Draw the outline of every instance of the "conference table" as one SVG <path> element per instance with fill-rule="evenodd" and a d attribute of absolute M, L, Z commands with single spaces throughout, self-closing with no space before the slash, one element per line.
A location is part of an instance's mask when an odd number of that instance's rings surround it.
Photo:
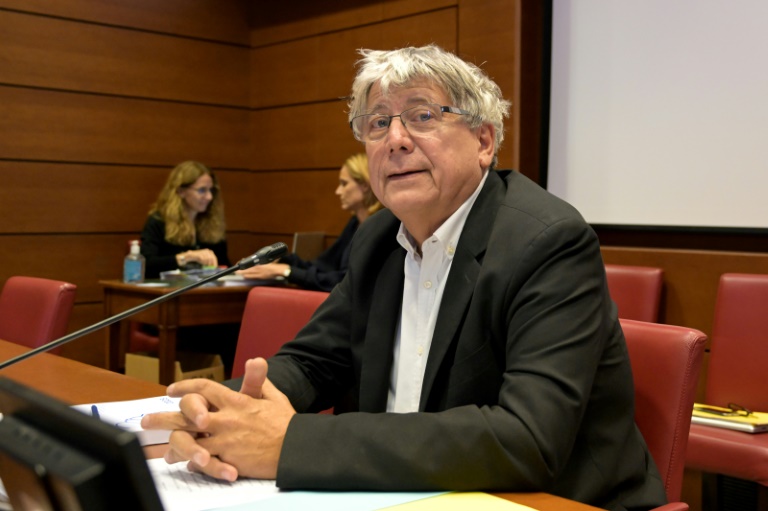
<path fill-rule="evenodd" d="M 176 360 L 177 331 L 180 327 L 234 323 L 241 322 L 248 293 L 253 287 L 249 285 L 233 285 L 229 282 L 225 285 L 206 285 L 188 291 L 113 324 L 107 330 L 107 353 L 108 369 L 119 372 L 124 365 L 125 355 L 129 340 L 129 320 L 157 326 L 159 333 L 158 342 L 159 383 L 167 385 L 174 381 L 174 364 Z M 176 290 L 179 286 L 163 285 L 159 282 L 148 282 L 144 284 L 128 284 L 118 280 L 103 280 L 98 282 L 103 287 L 104 299 L 104 316 L 108 318 L 148 302 Z"/>
<path fill-rule="evenodd" d="M 165 386 L 141 380 L 62 357 L 46 353 L 42 353 L 0 370 L 0 376 L 14 380 L 70 404 L 82 404 L 146 398 L 165 394 Z M 599 509 L 594 507 L 545 493 L 492 493 L 498 497 L 542 511 L 594 511 Z M 0 360 L 6 360 L 30 350 L 29 349 L 0 339 Z M 161 457 L 166 446 L 152 446 L 144 449 L 148 457 Z"/>

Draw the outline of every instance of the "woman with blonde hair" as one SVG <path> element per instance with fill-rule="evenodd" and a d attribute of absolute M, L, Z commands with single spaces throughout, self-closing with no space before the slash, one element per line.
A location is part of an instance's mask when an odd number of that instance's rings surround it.
<path fill-rule="evenodd" d="M 216 177 L 208 167 L 196 161 L 186 161 L 176 166 L 171 172 L 156 201 L 151 208 L 141 236 L 141 251 L 146 259 L 146 278 L 158 278 L 160 272 L 183 268 L 216 267 L 220 265 L 229 265 L 225 235 L 224 205 Z"/>
<path fill-rule="evenodd" d="M 361 153 L 349 157 L 344 163 L 339 172 L 339 183 L 335 191 L 340 200 L 342 209 L 351 213 L 352 217 L 335 243 L 313 261 L 306 261 L 294 254 L 289 254 L 278 262 L 258 266 L 239 272 L 244 278 L 264 280 L 282 278 L 289 283 L 305 289 L 329 291 L 343 278 L 347 270 L 352 238 L 360 224 L 383 207 L 371 190 L 367 156 Z"/>

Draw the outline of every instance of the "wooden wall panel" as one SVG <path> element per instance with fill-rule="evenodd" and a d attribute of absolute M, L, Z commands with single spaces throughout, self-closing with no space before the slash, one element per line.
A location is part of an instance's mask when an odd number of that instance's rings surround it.
<path fill-rule="evenodd" d="M 664 282 L 665 286 L 663 303 L 662 322 L 696 328 L 708 334 L 711 332 L 717 286 L 721 274 L 728 272 L 755 273 L 768 273 L 768 254 L 737 252 L 616 247 L 603 246 L 602 251 L 604 260 L 609 263 L 660 267 L 664 269 Z"/>
<path fill-rule="evenodd" d="M 312 0 L 281 3 L 271 3 L 268 9 L 256 7 L 253 12 L 251 38 L 251 45 L 255 47 L 304 38 L 330 32 L 353 28 L 376 23 L 390 19 L 402 18 L 454 5 L 458 0 L 340 0 L 320 2 Z M 428 27 L 420 27 L 419 32 L 433 34 L 440 31 L 442 27 Z"/>
<path fill-rule="evenodd" d="M 228 253 L 231 263 L 234 264 L 244 257 L 251 255 L 261 248 L 272 243 L 283 240 L 277 239 L 270 241 L 262 242 L 258 235 L 250 232 L 229 232 L 227 236 L 228 248 Z"/>
<path fill-rule="evenodd" d="M 0 190 L 0 233 L 62 233 L 119 231 L 124 232 L 139 232 L 149 208 L 166 180 L 169 170 L 165 168 L 130 167 L 116 167 L 112 166 L 0 161 L 0 180 L 5 184 Z M 94 216 L 94 211 L 102 212 Z"/>
<path fill-rule="evenodd" d="M 81 94 L 0 86 L 0 152 L 4 159 L 35 160 L 78 162 L 173 165 L 185 159 L 195 159 L 214 167 L 245 168 L 248 143 L 247 119 L 248 114 L 246 110 Z"/>
<path fill-rule="evenodd" d="M 493 0 L 481 2 L 470 0 L 460 0 L 459 5 L 458 55 L 482 68 L 499 86 L 504 97 L 513 103 L 510 113 L 510 117 L 505 123 L 505 140 L 499 153 L 499 168 L 511 168 L 518 169 L 518 153 L 516 127 L 520 125 L 519 68 L 519 40 L 520 22 L 518 6 L 519 0 Z"/>
<path fill-rule="evenodd" d="M 117 232 L 137 233 L 141 231 L 146 216 L 171 171 L 171 167 L 144 167 L 0 161 L 0 180 L 5 184 L 0 190 L 0 234 L 19 233 L 84 233 Z M 226 210 L 231 209 L 234 213 L 228 218 L 227 227 L 232 230 L 248 230 L 248 216 L 235 213 L 253 208 L 249 194 L 250 174 L 242 171 L 220 171 L 214 168 L 222 189 Z M 101 213 L 94 216 L 94 210 Z"/>
<path fill-rule="evenodd" d="M 55 89 L 228 105 L 246 106 L 248 96 L 248 74 L 242 71 L 248 67 L 248 52 L 247 48 L 85 23 L 0 10 L 0 31 L 3 35 L 3 43 L 0 47 L 0 62 L 14 62 L 0 67 L 0 82 Z"/>
<path fill-rule="evenodd" d="M 251 2 L 238 0 L 126 0 L 0 0 L 0 8 L 7 8 L 27 12 L 86 21 L 95 23 L 146 30 L 243 45 L 248 45 L 249 37 L 248 15 Z"/>
<path fill-rule="evenodd" d="M 359 59 L 357 48 L 389 49 L 409 45 L 420 45 L 435 43 L 449 50 L 456 48 L 457 13 L 454 7 L 439 10 L 343 31 L 324 34 L 308 39 L 302 39 L 252 50 L 252 106 L 256 108 L 278 105 L 300 104 L 317 101 L 333 100 L 348 95 L 355 73 L 354 63 Z M 424 27 L 440 27 L 440 31 L 424 30 Z"/>
<path fill-rule="evenodd" d="M 342 101 L 335 101 L 271 109 L 259 110 L 252 112 L 251 135 L 251 154 L 248 167 L 255 170 L 333 168 L 337 170 L 349 155 L 365 150 L 364 146 L 353 138 L 347 119 L 346 104 Z"/>
<path fill-rule="evenodd" d="M 253 173 L 245 171 L 233 171 L 221 170 L 211 166 L 218 179 L 224 201 L 227 231 L 236 231 L 241 232 L 248 231 L 251 227 L 251 218 L 260 213 L 260 206 L 254 203 L 252 196 L 253 180 Z"/>
<path fill-rule="evenodd" d="M 137 235 L 119 234 L 104 234 L 98 235 L 74 234 L 72 235 L 49 235 L 45 236 L 13 235 L 2 236 L 0 246 L 0 260 L 4 262 L 0 270 L 0 281 L 4 281 L 9 277 L 15 275 L 27 275 L 67 281 L 77 285 L 76 302 L 97 302 L 102 300 L 102 292 L 97 280 L 122 278 L 122 260 L 127 252 L 128 241 Z"/>
<path fill-rule="evenodd" d="M 265 172 L 255 174 L 251 197 L 254 205 L 272 204 L 270 207 L 260 207 L 252 219 L 251 230 L 256 233 L 291 235 L 297 231 L 322 231 L 332 235 L 339 235 L 349 218 L 349 214 L 341 209 L 339 199 L 334 193 L 338 183 L 338 169 L 344 161 L 343 157 L 335 170 L 282 172 Z"/>

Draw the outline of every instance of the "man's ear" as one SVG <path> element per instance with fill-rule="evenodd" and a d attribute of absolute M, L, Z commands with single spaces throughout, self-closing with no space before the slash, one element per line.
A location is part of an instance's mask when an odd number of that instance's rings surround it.
<path fill-rule="evenodd" d="M 490 124 L 484 124 L 477 128 L 477 133 L 479 144 L 479 160 L 481 168 L 485 169 L 491 166 L 495 151 L 495 127 Z"/>

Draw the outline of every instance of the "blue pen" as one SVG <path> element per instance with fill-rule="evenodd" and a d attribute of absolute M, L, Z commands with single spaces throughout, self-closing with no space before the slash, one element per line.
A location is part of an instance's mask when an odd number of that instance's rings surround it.
<path fill-rule="evenodd" d="M 98 409 L 96 405 L 92 405 L 91 408 L 92 415 L 96 418 L 100 418 L 99 410 Z"/>

